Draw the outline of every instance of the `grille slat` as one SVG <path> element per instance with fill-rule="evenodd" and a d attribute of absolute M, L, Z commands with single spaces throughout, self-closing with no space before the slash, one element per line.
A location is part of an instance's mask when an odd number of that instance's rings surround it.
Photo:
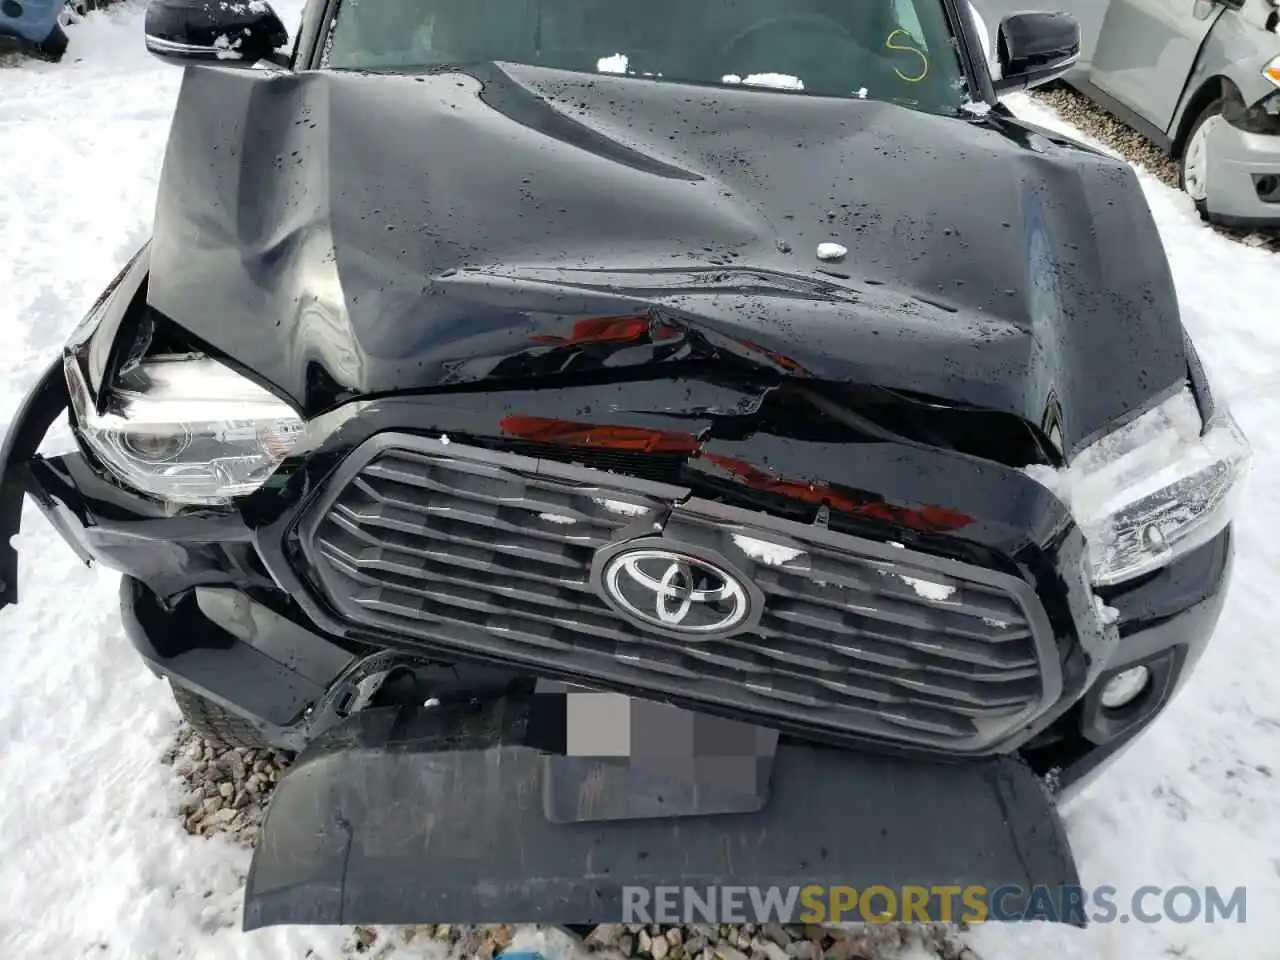
<path fill-rule="evenodd" d="M 962 594 L 965 616 L 996 620 L 1008 617 L 1019 619 L 1021 615 L 1014 604 L 999 601 L 1007 599 L 963 586 L 952 579 L 935 575 L 915 578 L 922 586 L 913 586 L 886 565 L 870 564 L 860 565 L 832 562 L 833 558 L 815 551 L 808 569 L 798 569 L 789 563 L 768 568 L 768 579 L 781 592 L 788 590 L 788 580 L 810 585 L 818 581 L 829 588 L 825 599 L 829 602 L 846 602 L 845 598 L 859 594 L 880 600 L 875 609 L 883 610 L 886 616 L 894 612 L 904 615 L 906 611 L 933 612 L 944 617 L 959 606 L 959 601 L 934 599 L 920 592 L 936 587 Z M 983 637 L 999 638 L 985 631 Z"/>
<path fill-rule="evenodd" d="M 938 645 L 925 640 L 913 641 L 909 635 L 883 636 L 867 630 L 854 629 L 843 635 L 812 629 L 795 621 L 767 614 L 761 622 L 760 636 L 767 640 L 777 640 L 789 649 L 793 646 L 815 647 L 852 660 L 867 660 L 895 669 L 921 669 L 964 676 L 977 680 L 987 679 L 997 681 L 1014 676 L 1037 676 L 1040 672 L 1035 660 L 1019 651 L 997 650 L 989 653 L 981 649 L 961 648 L 953 643 L 940 650 Z"/>
<path fill-rule="evenodd" d="M 477 518 L 474 522 L 485 523 L 487 519 L 517 512 L 539 516 L 554 516 L 610 531 L 625 525 L 626 519 L 596 501 L 603 499 L 599 490 L 564 492 L 557 496 L 532 485 L 515 495 L 488 496 L 474 490 L 444 491 L 440 483 L 416 485 L 393 476 L 378 474 L 359 478 L 356 482 L 371 499 L 393 503 L 405 509 L 431 515 L 457 515 L 460 519 Z M 638 512 L 652 512 L 652 505 L 633 503 Z M 421 498 L 422 491 L 430 492 L 428 498 Z"/>
<path fill-rule="evenodd" d="M 355 506 L 340 504 L 334 510 L 350 523 L 366 529 L 373 528 L 419 535 L 425 540 L 466 547 L 480 543 L 495 553 L 558 566 L 577 568 L 580 563 L 581 546 L 592 547 L 592 541 L 585 544 L 557 541 L 547 538 L 496 530 L 491 539 L 482 539 L 465 524 L 449 518 L 432 518 L 425 524 L 406 511 L 380 504 Z"/>
<path fill-rule="evenodd" d="M 352 579 L 370 586 L 386 585 L 388 575 L 399 578 L 400 582 L 429 594 L 437 587 L 478 587 L 490 593 L 509 598 L 534 603 L 541 601 L 558 604 L 564 602 L 565 592 L 574 588 L 584 589 L 586 584 L 577 584 L 569 581 L 535 580 L 528 578 L 504 578 L 480 571 L 462 569 L 452 575 L 439 570 L 440 565 L 425 561 L 416 568 L 402 562 L 376 561 L 351 557 L 340 552 L 336 547 L 326 546 L 323 553 L 334 565 L 343 569 Z"/>
<path fill-rule="evenodd" d="M 962 752 L 983 753 L 1022 725 L 1055 693 L 1056 664 L 1045 655 L 1047 621 L 1030 587 L 1001 574 L 752 512 L 688 499 L 686 491 L 628 477 L 414 437 L 384 438 L 352 456 L 304 521 L 303 547 L 323 594 L 344 620 L 392 636 L 583 677 L 584 682 L 615 683 L 820 729 Z M 615 612 L 597 592 L 590 569 L 597 550 L 639 534 L 660 532 L 674 542 L 715 552 L 739 568 L 764 596 L 764 614 L 752 631 L 714 639 L 678 638 L 649 630 Z"/>
<path fill-rule="evenodd" d="M 1002 677 L 999 682 L 1004 684 L 1008 691 L 1003 694 L 980 681 L 954 675 L 923 670 L 895 672 L 887 672 L 874 663 L 845 658 L 839 662 L 818 656 L 819 650 L 815 648 L 815 655 L 807 657 L 794 650 L 770 650 L 760 643 L 760 637 L 752 637 L 750 641 L 726 641 L 744 649 L 739 656 L 758 651 L 777 669 L 786 672 L 799 668 L 815 671 L 814 681 L 837 684 L 831 688 L 839 690 L 839 683 L 830 678 L 842 675 L 870 677 L 886 677 L 892 683 L 907 689 L 932 692 L 936 695 L 979 706 L 1001 703 L 1002 698 L 1007 706 L 1035 692 L 1036 676 Z"/>
<path fill-rule="evenodd" d="M 444 580 L 489 585 L 491 589 L 499 590 L 507 586 L 517 587 L 521 582 L 550 585 L 594 594 L 590 585 L 579 572 L 563 568 L 545 571 L 532 569 L 517 558 L 493 554 L 485 555 L 481 548 L 475 548 L 465 557 L 441 549 L 431 553 L 403 550 L 395 546 L 387 546 L 381 549 L 343 531 L 324 544 L 323 553 L 334 560 L 372 576 L 378 571 L 421 580 L 427 583 Z"/>
<path fill-rule="evenodd" d="M 604 608 L 597 612 L 555 598 L 527 595 L 523 598 L 505 597 L 498 603 L 483 588 L 447 583 L 423 584 L 390 574 L 376 579 L 349 569 L 344 572 L 352 580 L 366 588 L 354 596 L 355 603 L 384 602 L 393 594 L 413 598 L 419 614 L 430 620 L 444 620 L 486 627 L 491 617 L 494 621 L 527 620 L 555 627 L 581 631 L 617 642 L 632 639 L 625 628 Z"/>
<path fill-rule="evenodd" d="M 864 635 L 935 656 L 986 666 L 1015 667 L 1035 662 L 1016 650 L 1010 651 L 1003 647 L 986 647 L 960 636 L 939 636 L 919 627 L 875 621 L 868 622 L 859 618 L 856 612 L 841 613 L 826 607 L 777 604 L 770 612 L 770 620 L 778 624 L 774 632 L 785 633 L 788 627 L 809 629 L 815 634 L 826 634 L 830 643 L 838 645 L 856 641 Z"/>
<path fill-rule="evenodd" d="M 407 534 L 396 530 L 376 529 L 372 532 L 363 529 L 345 516 L 335 511 L 330 518 L 335 531 L 326 542 L 330 544 L 342 542 L 341 537 L 346 536 L 360 542 L 367 550 L 392 552 L 406 556 L 429 559 L 470 569 L 483 570 L 493 567 L 505 571 L 520 571 L 523 576 L 534 576 L 530 569 L 537 569 L 528 557 L 499 553 L 489 547 L 461 542 L 438 540 L 415 541 Z M 558 561 L 535 575 L 557 579 L 577 575 L 580 565 Z"/>
<path fill-rule="evenodd" d="M 521 540 L 546 540 L 557 544 L 568 543 L 597 547 L 606 542 L 615 527 L 594 523 L 584 517 L 539 507 L 529 510 L 517 505 L 489 504 L 457 498 L 433 497 L 431 504 L 417 504 L 394 491 L 380 491 L 358 479 L 353 486 L 360 491 L 366 509 L 410 524 L 426 522 L 426 530 L 437 528 L 459 539 L 473 538 L 479 542 L 487 542 L 491 529 L 514 535 Z M 472 532 L 466 527 L 486 528 Z"/>
<path fill-rule="evenodd" d="M 1017 629 L 998 627 L 995 623 L 1010 623 L 991 614 L 975 615 L 971 613 L 956 615 L 954 608 L 947 609 L 927 601 L 914 604 L 898 596 L 869 592 L 860 594 L 843 583 L 824 581 L 824 595 L 814 595 L 811 581 L 805 585 L 808 589 L 798 589 L 793 586 L 799 578 L 793 575 L 785 580 L 770 576 L 771 571 L 764 571 L 756 581 L 767 594 L 876 621 L 882 621 L 935 634 L 971 639 L 986 644 L 1023 641 L 1030 637 L 1030 631 L 1024 627 Z"/>

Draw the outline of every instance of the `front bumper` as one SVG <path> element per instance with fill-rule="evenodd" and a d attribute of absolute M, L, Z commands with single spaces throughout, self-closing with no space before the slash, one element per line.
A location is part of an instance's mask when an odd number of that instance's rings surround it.
<path fill-rule="evenodd" d="M 1214 124 L 1207 137 L 1207 191 L 1205 206 L 1211 219 L 1215 222 L 1230 226 L 1256 226 L 1263 227 L 1280 225 L 1280 135 L 1246 132 L 1228 122 Z"/>
<path fill-rule="evenodd" d="M 1075 884 L 1075 871 L 1053 804 L 1098 774 L 1162 710 L 1205 648 L 1221 609 L 1231 558 L 1230 531 L 1164 570 L 1104 599 L 1121 614 L 1110 639 L 1080 636 L 1063 655 L 1064 696 L 1015 749 L 958 763 L 805 743 L 784 737 L 775 758 L 769 801 L 755 813 L 558 824 L 535 801 L 566 773 L 518 735 L 520 700 L 507 690 L 511 669 L 467 675 L 458 664 L 436 664 L 439 682 L 475 693 L 501 715 L 480 724 L 457 713 L 387 707 L 345 715 L 341 706 L 387 650 L 384 640 L 338 622 L 299 576 L 286 541 L 307 493 L 316 493 L 352 449 L 416 416 L 441 417 L 443 408 L 397 399 L 381 401 L 338 430 L 330 447 L 310 456 L 290 489 L 248 497 L 235 511 L 191 510 L 176 514 L 109 481 L 80 454 L 44 459 L 34 451 L 67 402 L 60 369 L 54 365 L 29 397 L 5 442 L 0 520 L 2 606 L 16 602 L 16 556 L 9 544 L 28 494 L 80 556 L 122 571 L 123 618 L 128 635 L 153 670 L 254 721 L 276 746 L 302 753 L 273 798 L 249 883 L 245 923 L 487 921 L 496 917 L 583 923 L 619 921 L 624 887 L 695 886 L 977 887 L 1002 893 L 1001 912 L 1016 915 L 1019 891 Z M 1147 696 L 1121 719 L 1104 716 L 1097 702 L 1098 678 L 1137 661 L 1153 663 L 1157 680 Z M 1027 534 L 1014 515 L 983 529 L 995 547 Z M 471 411 L 451 410 L 459 436 L 487 416 L 482 396 Z M 557 394 L 551 401 L 573 407 L 578 399 Z M 902 461 L 903 476 L 915 476 L 918 465 Z M 1061 527 L 1036 532 L 1060 540 Z M 1054 615 L 1075 609 L 1065 597 Z"/>
<path fill-rule="evenodd" d="M 768 434 L 700 441 L 700 455 L 679 470 L 680 488 L 693 490 L 645 530 L 669 531 L 679 525 L 678 538 L 705 538 L 708 528 L 726 549 L 744 552 L 727 534 L 790 541 L 814 558 L 782 583 L 776 567 L 750 574 L 760 588 L 787 601 L 765 610 L 773 619 L 757 645 L 689 645 L 621 633 L 603 621 L 607 614 L 576 605 L 585 588 L 581 558 L 594 552 L 606 524 L 596 516 L 575 546 L 564 542 L 540 512 L 579 489 L 602 491 L 618 485 L 618 474 L 594 473 L 525 455 L 483 467 L 492 474 L 469 497 L 497 496 L 495 510 L 532 510 L 544 528 L 530 541 L 506 514 L 477 523 L 497 525 L 505 557 L 520 542 L 549 545 L 528 562 L 554 561 L 574 582 L 552 584 L 564 601 L 563 615 L 547 616 L 543 597 L 531 620 L 524 617 L 544 569 L 505 568 L 516 583 L 495 583 L 492 570 L 444 591 L 412 584 L 416 604 L 452 603 L 436 636 L 420 619 L 401 625 L 359 617 L 345 598 L 343 581 L 321 575 L 313 528 L 345 484 L 365 483 L 363 466 L 388 436 L 420 464 L 428 455 L 413 437 L 451 435 L 454 453 L 505 435 L 502 422 L 563 422 L 599 391 L 590 389 L 390 399 L 363 406 L 318 449 L 282 468 L 284 482 L 246 498 L 233 510 L 190 509 L 177 512 L 112 482 L 79 453 L 21 465 L 34 499 L 82 556 L 94 558 L 144 585 L 171 617 L 194 589 L 230 588 L 353 655 L 383 648 L 449 661 L 482 661 L 510 672 L 597 683 L 642 697 L 669 698 L 691 708 L 775 724 L 783 731 L 858 747 L 871 744 L 952 756 L 1003 753 L 1032 738 L 1072 705 L 1108 663 L 1119 638 L 1101 623 L 1084 576 L 1083 540 L 1062 506 L 1040 485 L 1011 469 L 891 444 L 847 448 Z M 799 476 L 831 478 L 828 495 L 846 515 L 814 524 L 814 508 L 795 498 L 813 493 L 812 486 L 748 469 L 751 461 L 789 465 Z M 407 601 L 399 583 L 373 584 L 373 601 L 398 613 Z M 940 495 L 946 507 L 911 509 L 840 491 L 887 491 L 898 504 L 933 504 Z M 930 576 L 954 583 L 946 605 L 919 592 Z M 841 640 L 842 617 L 875 617 L 874 624 L 848 620 L 866 637 L 851 647 Z M 624 471 L 665 469 L 661 455 L 632 454 Z M 393 498 L 380 527 L 404 533 L 407 523 Z M 658 512 L 674 487 L 644 480 Z M 964 537 L 906 524 L 961 523 Z M 711 428 L 673 417 L 687 441 Z M 544 492 L 533 497 L 505 492 L 509 485 L 530 482 Z M 612 529 L 610 544 L 633 537 L 632 524 Z M 665 425 L 655 414 L 632 416 L 649 430 Z M 457 522 L 453 501 L 435 494 L 445 507 L 445 525 Z M 478 546 L 445 532 L 473 560 Z M 816 609 L 809 594 L 839 584 L 839 593 L 818 598 Z M 780 625 L 791 616 L 802 635 L 793 639 Z M 516 598 L 504 608 L 480 590 Z M 618 394 L 618 409 L 645 399 Z M 718 473 L 728 463 L 748 479 Z M 961 730 L 953 718 L 980 717 Z M 675 382 L 637 389 L 676 390 Z M 438 556 L 410 546 L 408 556 Z"/>
<path fill-rule="evenodd" d="M 298 716 L 330 690 L 353 661 L 386 650 L 441 662 L 476 661 L 502 671 L 579 681 L 594 675 L 563 656 L 528 659 L 528 653 L 461 636 L 453 625 L 443 647 L 343 617 L 327 602 L 308 559 L 307 527 L 310 506 L 329 501 L 357 451 L 373 448 L 393 430 L 439 429 L 443 419 L 456 437 L 495 435 L 492 397 L 451 398 L 445 403 L 395 398 L 365 407 L 295 469 L 287 485 L 246 498 L 237 509 L 172 511 L 109 480 L 80 453 L 46 459 L 33 455 L 45 431 L 67 401 L 60 373 L 53 365 L 29 397 L 5 443 L 0 574 L 5 582 L 1 606 L 16 601 L 16 556 L 7 534 L 16 531 L 26 492 L 84 560 L 96 560 L 127 575 L 125 618 L 135 642 L 153 668 L 258 723 L 281 747 L 299 748 Z M 1008 472 L 866 448 L 833 464 L 830 448 L 766 438 L 750 449 L 776 463 L 825 457 L 809 474 L 839 473 L 847 488 L 905 490 L 908 502 L 926 503 L 940 476 L 964 490 L 959 506 L 986 520 L 967 529 L 963 545 L 979 564 L 1003 563 L 1006 574 L 1036 582 L 1059 647 L 1052 667 L 1058 696 L 1024 727 L 969 754 L 1005 753 L 1069 736 L 1094 753 L 1130 736 L 1161 709 L 1192 667 L 1216 625 L 1230 568 L 1230 532 L 1165 569 L 1103 597 L 1120 615 L 1116 625 L 1099 632 L 1094 596 L 1080 580 L 1080 555 L 1069 556 L 1062 509 L 1042 488 L 1018 476 L 1011 487 Z M 784 732 L 876 748 L 892 744 L 891 738 L 845 735 L 829 724 L 820 731 L 798 711 L 782 712 L 699 695 L 668 684 L 655 688 L 633 672 L 596 675 L 596 681 L 634 695 L 672 699 L 688 707 L 775 724 Z M 1131 712 L 1112 717 L 1096 702 L 1100 678 L 1137 662 L 1148 662 L 1160 680 Z M 522 395 L 515 401 L 528 413 L 553 413 L 582 401 L 573 389 Z M 964 755 L 940 742 L 916 753 Z M 1068 754 L 1058 765 L 1066 771 L 1083 758 Z M 720 446 L 737 455 L 747 443 Z M 250 669 L 254 663 L 289 668 Z"/>

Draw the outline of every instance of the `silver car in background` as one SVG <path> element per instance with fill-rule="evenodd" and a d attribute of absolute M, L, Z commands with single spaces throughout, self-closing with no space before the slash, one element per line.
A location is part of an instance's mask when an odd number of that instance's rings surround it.
<path fill-rule="evenodd" d="M 1179 161 L 1181 186 L 1191 196 L 1202 216 L 1216 223 L 1233 226 L 1280 226 L 1280 35 L 1280 0 L 1057 0 L 1046 5 L 1074 15 L 1081 26 L 1081 52 L 1075 67 L 1064 76 L 1065 82 L 1144 135 Z M 990 30 L 1005 16 L 1028 8 L 1027 0 L 973 0 L 977 12 Z"/>

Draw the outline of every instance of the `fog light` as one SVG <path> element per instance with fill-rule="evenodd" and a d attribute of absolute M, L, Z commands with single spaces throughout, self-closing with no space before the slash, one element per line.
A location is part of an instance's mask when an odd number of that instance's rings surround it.
<path fill-rule="evenodd" d="M 1132 702 L 1147 689 L 1150 678 L 1150 672 L 1146 666 L 1138 666 L 1121 671 L 1106 683 L 1102 690 L 1100 699 L 1103 706 L 1108 709 L 1118 709 Z"/>

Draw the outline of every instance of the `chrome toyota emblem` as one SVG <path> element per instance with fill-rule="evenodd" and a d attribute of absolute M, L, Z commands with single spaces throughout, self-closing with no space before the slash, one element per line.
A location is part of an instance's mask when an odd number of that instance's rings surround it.
<path fill-rule="evenodd" d="M 717 563 L 688 551 L 637 545 L 614 554 L 601 566 L 599 586 L 606 599 L 620 611 L 646 626 L 689 637 L 717 635 L 733 631 L 746 623 L 754 608 L 752 592 L 740 578 Z"/>

